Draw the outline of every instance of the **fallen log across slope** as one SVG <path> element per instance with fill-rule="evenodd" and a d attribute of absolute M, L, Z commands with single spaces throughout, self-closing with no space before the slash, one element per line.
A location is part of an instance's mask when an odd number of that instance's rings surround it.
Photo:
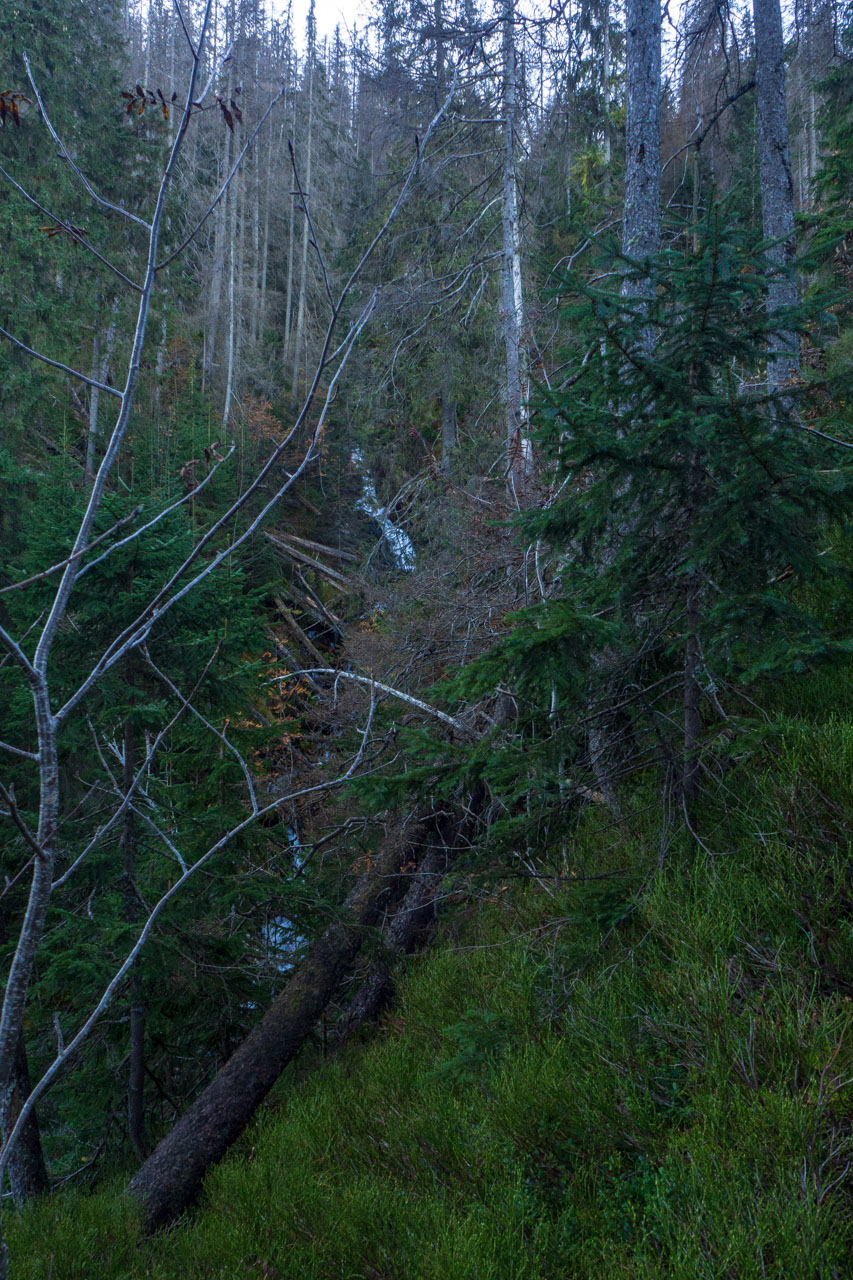
<path fill-rule="evenodd" d="M 349 894 L 339 917 L 321 934 L 264 1017 L 152 1153 L 129 1184 L 129 1190 L 142 1204 L 145 1229 L 154 1230 L 172 1220 L 195 1201 L 207 1170 L 221 1159 L 242 1132 L 289 1062 L 296 1056 L 357 956 L 365 936 L 405 894 L 434 885 L 439 863 L 432 858 L 438 848 L 454 840 L 459 828 L 445 819 L 421 816 L 388 835 L 369 870 L 363 873 Z M 414 867 L 425 856 L 430 871 L 421 879 L 400 874 L 401 867 Z"/>
<path fill-rule="evenodd" d="M 423 942 L 423 938 L 436 914 L 438 893 L 450 862 L 448 850 L 439 845 L 429 850 L 413 875 L 406 893 L 383 933 L 384 952 L 371 963 L 348 1007 L 337 1031 L 334 1046 L 335 1052 L 344 1046 L 357 1028 L 376 1017 L 382 1010 L 392 995 L 394 963 L 402 956 L 413 953 Z"/>

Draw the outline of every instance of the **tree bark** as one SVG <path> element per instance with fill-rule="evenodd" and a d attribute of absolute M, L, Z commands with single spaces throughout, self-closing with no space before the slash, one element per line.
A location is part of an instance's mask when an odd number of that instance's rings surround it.
<path fill-rule="evenodd" d="M 625 200 L 622 247 L 625 256 L 641 261 L 657 253 L 660 239 L 661 119 L 661 23 L 660 0 L 626 0 L 626 163 Z M 628 285 L 625 292 L 640 295 L 650 292 L 651 282 L 647 280 Z"/>
<path fill-rule="evenodd" d="M 767 308 L 769 314 L 797 305 L 798 290 L 793 265 L 796 253 L 793 176 L 791 167 L 786 102 L 786 77 L 780 0 L 753 0 L 756 47 L 756 79 L 759 163 L 764 240 L 772 242 L 766 251 L 769 274 Z M 783 329 L 773 337 L 775 353 L 768 361 L 767 382 L 770 393 L 792 380 L 799 370 L 798 342 L 795 332 Z"/>
<path fill-rule="evenodd" d="M 309 224 L 306 210 L 303 218 L 300 285 L 298 298 L 292 380 L 292 390 L 294 397 L 297 393 L 303 348 L 308 265 Z M 313 133 L 314 83 L 314 69 L 315 53 L 313 39 L 309 44 L 307 53 L 308 61 L 308 110 L 306 164 L 303 187 L 306 201 L 311 197 Z"/>
<path fill-rule="evenodd" d="M 506 482 L 509 499 L 518 505 L 530 468 L 530 442 L 526 435 L 522 397 L 522 363 L 521 338 L 523 327 L 523 304 L 520 257 L 520 237 L 515 148 L 517 124 L 517 74 L 514 24 L 515 20 L 515 0 L 508 0 L 503 17 L 503 107 L 504 153 L 502 221 L 503 247 L 501 270 L 501 316 L 505 353 L 505 399 L 507 454 Z"/>
<path fill-rule="evenodd" d="M 128 1133 L 133 1150 L 140 1160 L 144 1159 L 146 1145 L 144 1099 L 145 1057 L 145 1009 L 143 1004 L 139 969 L 137 963 L 131 971 L 129 979 L 129 1055 L 127 1097 Z M 136 885 L 137 844 L 136 815 L 129 804 L 124 815 L 123 830 L 125 921 L 132 926 L 138 922 L 139 908 Z M 124 727 L 124 752 L 123 783 L 125 794 L 129 793 L 133 785 L 136 767 L 135 728 L 129 715 Z M 125 677 L 129 688 L 133 685 L 133 660 L 128 656 L 125 667 Z"/>
<path fill-rule="evenodd" d="M 9 1164 L 9 1181 L 14 1203 L 19 1207 L 33 1196 L 47 1192 L 49 1188 L 49 1179 L 42 1149 L 40 1131 L 36 1116 L 33 1112 L 22 1131 Z M 28 1098 L 31 1091 L 31 1082 L 24 1040 L 22 1034 L 18 1040 L 15 1061 L 15 1091 L 13 1096 L 10 1128 L 15 1122 L 21 1102 Z"/>
<path fill-rule="evenodd" d="M 416 949 L 419 939 L 436 913 L 435 897 L 449 862 L 448 851 L 442 847 L 430 850 L 414 875 L 407 891 L 384 934 L 385 953 L 372 963 L 350 1004 L 336 1036 L 335 1051 L 341 1048 L 360 1025 L 375 1018 L 382 1010 L 392 994 L 392 975 L 395 962 L 400 956 L 410 954 Z"/>
<path fill-rule="evenodd" d="M 381 918 L 381 914 L 400 887 L 397 872 L 411 854 L 416 832 L 395 832 L 386 839 L 373 866 L 360 877 L 347 898 L 343 914 L 324 931 L 264 1017 L 133 1178 L 128 1189 L 141 1201 L 147 1229 L 157 1229 L 182 1212 L 196 1198 L 207 1170 L 222 1157 L 241 1133 L 280 1075 L 301 1048 L 359 950 L 366 930 Z"/>

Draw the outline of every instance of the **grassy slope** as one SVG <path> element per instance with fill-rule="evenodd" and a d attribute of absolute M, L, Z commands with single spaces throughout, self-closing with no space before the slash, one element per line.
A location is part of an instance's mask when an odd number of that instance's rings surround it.
<path fill-rule="evenodd" d="M 651 1277 L 807 1280 L 851 1276 L 851 1118 L 853 895 L 848 836 L 853 818 L 853 694 L 837 673 L 802 683 L 771 751 L 740 780 L 736 816 L 720 820 L 713 843 L 720 856 L 672 852 L 663 870 L 656 870 L 659 833 L 654 816 L 632 849 L 602 847 L 613 834 L 580 836 L 572 861 L 591 872 L 634 863 L 634 874 L 549 894 L 537 886 L 494 893 L 488 904 L 454 908 L 439 947 L 410 964 L 397 1005 L 379 1033 L 334 1064 L 284 1086 L 237 1153 L 209 1177 L 202 1209 L 163 1237 L 141 1242 L 128 1205 L 116 1191 L 58 1196 L 9 1222 L 15 1275 L 55 1280 L 231 1277 L 461 1280 L 518 1278 Z M 637 908 L 626 913 L 627 889 L 644 883 Z"/>

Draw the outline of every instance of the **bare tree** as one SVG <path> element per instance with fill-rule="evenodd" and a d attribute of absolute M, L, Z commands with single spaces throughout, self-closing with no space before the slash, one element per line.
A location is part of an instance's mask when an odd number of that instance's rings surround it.
<path fill-rule="evenodd" d="M 508 0 L 502 19 L 503 51 L 503 115 L 504 149 L 502 216 L 503 252 L 501 263 L 501 316 L 505 353 L 505 395 L 507 450 L 507 489 L 511 501 L 518 503 L 520 493 L 531 471 L 531 445 L 526 429 L 522 390 L 523 336 L 523 304 L 520 247 L 521 241 L 517 170 L 517 82 L 515 16 L 515 0 Z"/>

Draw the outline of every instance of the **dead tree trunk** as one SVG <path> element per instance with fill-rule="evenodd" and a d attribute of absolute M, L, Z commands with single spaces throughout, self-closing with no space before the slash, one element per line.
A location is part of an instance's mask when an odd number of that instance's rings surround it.
<path fill-rule="evenodd" d="M 661 119 L 661 23 L 660 0 L 627 0 L 626 17 L 626 157 L 625 200 L 622 247 L 626 257 L 641 260 L 658 253 L 660 239 Z M 627 283 L 623 292 L 642 296 L 652 290 L 651 280 Z"/>
<path fill-rule="evenodd" d="M 359 950 L 366 930 L 380 919 L 381 914 L 400 887 L 398 873 L 401 865 L 411 857 L 418 832 L 395 832 L 385 843 L 373 867 L 361 876 L 347 898 L 343 914 L 324 931 L 265 1016 L 155 1150 L 130 1183 L 129 1189 L 142 1203 L 145 1226 L 151 1230 L 167 1223 L 194 1201 L 208 1169 L 220 1159 L 240 1135 L 280 1075 L 301 1048 Z"/>
<path fill-rule="evenodd" d="M 297 395 L 303 351 L 306 299 L 308 283 L 308 261 L 309 229 L 307 209 L 303 209 L 300 286 L 298 297 L 292 378 L 292 394 Z M 308 113 L 306 159 L 304 184 L 305 200 L 311 199 L 313 132 L 314 84 L 314 49 L 312 41 L 308 49 Z"/>
<path fill-rule="evenodd" d="M 796 253 L 793 179 L 790 160 L 786 99 L 786 77 L 780 0 L 753 0 L 756 47 L 756 79 L 759 159 L 763 232 L 765 239 L 772 242 L 766 252 L 769 274 L 767 309 L 770 314 L 797 305 L 797 280 L 792 268 Z M 773 343 L 777 353 L 768 362 L 768 391 L 772 392 L 793 379 L 799 367 L 797 334 L 783 329 L 775 335 Z"/>
<path fill-rule="evenodd" d="M 145 1055 L 145 1009 L 143 1001 L 138 963 L 131 971 L 129 981 L 129 1046 L 127 1100 L 128 1133 L 133 1150 L 139 1159 L 144 1159 L 146 1145 L 144 1099 Z M 133 807 L 129 804 L 125 814 L 123 827 L 125 921 L 132 926 L 136 925 L 139 917 L 139 906 L 136 883 L 137 844 L 136 817 Z M 123 783 L 125 794 L 131 793 L 136 772 L 136 752 L 135 727 L 129 714 L 124 727 L 124 756 Z M 133 687 L 133 662 L 129 657 L 125 665 L 125 676 L 128 687 Z"/>
<path fill-rule="evenodd" d="M 501 265 L 501 316 L 505 353 L 505 398 L 507 453 L 506 481 L 508 497 L 513 504 L 519 504 L 530 470 L 530 443 L 526 433 L 525 414 L 522 399 L 522 352 L 523 308 L 520 251 L 520 228 L 516 168 L 517 88 L 515 30 L 515 0 L 508 0 L 503 17 L 503 114 L 504 148 L 502 220 L 503 246 Z"/>
<path fill-rule="evenodd" d="M 395 962 L 400 956 L 410 954 L 416 949 L 419 939 L 436 911 L 435 897 L 449 862 L 448 851 L 442 847 L 430 850 L 414 874 L 408 889 L 384 934 L 385 953 L 372 963 L 347 1009 L 336 1038 L 335 1049 L 340 1049 L 358 1027 L 377 1016 L 390 997 L 392 989 L 392 975 Z"/>
<path fill-rule="evenodd" d="M 443 475 L 450 478 L 453 467 L 453 455 L 456 445 L 456 401 L 450 376 L 445 376 L 442 382 L 441 391 L 441 414 L 442 454 L 440 466 L 440 470 Z"/>

